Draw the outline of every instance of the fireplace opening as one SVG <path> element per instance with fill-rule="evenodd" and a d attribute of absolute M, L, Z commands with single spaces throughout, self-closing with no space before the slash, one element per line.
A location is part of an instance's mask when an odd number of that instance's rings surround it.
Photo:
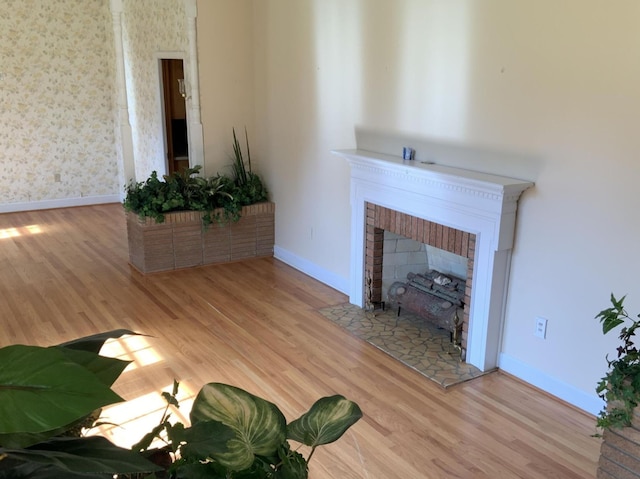
<path fill-rule="evenodd" d="M 467 258 L 389 231 L 384 231 L 382 279 L 382 301 L 385 306 L 396 311 L 399 319 L 402 311 L 412 313 L 427 322 L 447 331 L 454 346 L 459 347 L 462 354 L 461 333 L 464 310 L 468 264 Z"/>
<path fill-rule="evenodd" d="M 371 203 L 366 202 L 365 288 L 368 308 L 373 309 L 384 304 L 397 309 L 399 315 L 403 308 L 449 331 L 452 339 L 460 349 L 462 359 L 466 355 L 473 270 L 475 251 L 475 235 Z"/>

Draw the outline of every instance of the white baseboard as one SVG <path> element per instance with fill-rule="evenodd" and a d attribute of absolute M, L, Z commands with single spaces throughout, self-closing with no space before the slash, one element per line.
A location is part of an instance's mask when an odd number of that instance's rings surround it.
<path fill-rule="evenodd" d="M 544 391 L 565 401 L 570 404 L 591 414 L 596 415 L 603 409 L 604 403 L 595 393 L 591 394 L 585 392 L 546 374 L 506 354 L 500 353 L 498 368 Z"/>
<path fill-rule="evenodd" d="M 603 409 L 604 403 L 595 393 L 589 394 L 575 387 L 546 374 L 517 359 L 501 352 L 499 359 L 498 368 L 570 404 L 591 414 L 596 415 Z M 349 280 L 319 267 L 315 264 L 280 247 L 274 246 L 274 257 L 302 272 L 324 283 L 345 294 L 349 294 Z"/>
<path fill-rule="evenodd" d="M 276 245 L 274 248 L 274 257 L 279 260 L 308 275 L 321 282 L 343 293 L 348 295 L 349 287 L 349 283 L 348 278 L 342 277 L 320 267 L 313 263 L 290 252 Z"/>
<path fill-rule="evenodd" d="M 102 204 L 123 202 L 120 195 L 103 195 L 101 196 L 92 196 L 68 198 L 46 200 L 29 202 L 13 203 L 0 204 L 0 213 L 6 213 L 26 211 L 31 211 L 49 209 Z"/>

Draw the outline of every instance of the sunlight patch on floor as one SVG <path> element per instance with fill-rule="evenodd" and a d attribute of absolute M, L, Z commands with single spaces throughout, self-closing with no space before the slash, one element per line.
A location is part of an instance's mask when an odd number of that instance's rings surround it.
<path fill-rule="evenodd" d="M 146 337 L 139 335 L 131 335 L 124 338 L 112 339 L 106 341 L 101 351 L 102 355 L 129 361 L 133 361 L 126 370 L 129 371 L 160 362 L 163 358 L 159 355 L 149 343 Z"/>
<path fill-rule="evenodd" d="M 125 402 L 112 405 L 104 409 L 100 418 L 100 422 L 110 423 L 91 431 L 89 435 L 102 435 L 121 447 L 129 448 L 160 423 L 167 404 L 160 392 L 164 391 L 171 392 L 173 385 L 169 384 L 159 390 L 146 394 Z M 181 384 L 177 396 L 180 408 L 170 407 L 170 423 L 181 422 L 187 427 L 190 423 L 188 415 L 191 409 L 195 395 L 187 386 Z M 163 445 L 159 440 L 153 444 L 157 446 Z"/>
<path fill-rule="evenodd" d="M 144 392 L 131 399 L 105 407 L 98 422 L 104 424 L 88 431 L 86 435 L 102 435 L 121 447 L 129 448 L 142 439 L 144 435 L 152 431 L 161 421 L 167 406 L 167 402 L 162 395 L 163 392 L 171 393 L 173 389 L 173 382 L 168 383 L 157 389 L 153 386 L 158 382 L 152 377 L 146 378 L 145 368 L 162 362 L 164 358 L 149 342 L 148 337 L 141 335 L 128 335 L 118 338 L 107 339 L 100 351 L 101 355 L 131 362 L 125 370 L 126 379 L 121 375 L 114 385 L 119 394 L 125 398 L 129 398 L 141 390 Z M 170 423 L 181 422 L 187 426 L 190 424 L 189 415 L 195 396 L 194 391 L 185 384 L 181 382 L 177 395 L 179 407 L 169 406 Z M 148 374 L 157 375 L 159 371 L 157 367 L 148 370 Z M 155 441 L 152 446 L 162 446 L 161 441 Z"/>
<path fill-rule="evenodd" d="M 40 225 L 29 225 L 22 227 L 18 228 L 14 227 L 8 228 L 0 228 L 0 239 L 5 239 L 18 237 L 26 235 L 30 235 L 42 233 L 43 231 Z"/>
<path fill-rule="evenodd" d="M 4 239 L 8 238 L 21 236 L 21 234 L 18 230 L 17 228 L 6 228 L 4 229 L 0 229 L 0 239 Z"/>

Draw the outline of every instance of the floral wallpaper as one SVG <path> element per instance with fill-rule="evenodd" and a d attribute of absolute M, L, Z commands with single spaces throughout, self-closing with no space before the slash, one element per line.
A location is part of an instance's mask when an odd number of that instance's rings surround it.
<path fill-rule="evenodd" d="M 125 0 L 124 4 L 123 41 L 130 119 L 133 132 L 133 144 L 136 176 L 139 181 L 145 179 L 154 170 L 161 172 L 165 170 L 164 142 L 159 77 L 158 52 L 188 52 L 188 43 L 184 3 L 179 0 Z"/>
<path fill-rule="evenodd" d="M 89 196 L 112 195 L 119 193 L 117 157 L 114 133 L 114 58 L 111 17 L 108 0 L 2 0 L 0 11 L 0 143 L 0 204 Z"/>

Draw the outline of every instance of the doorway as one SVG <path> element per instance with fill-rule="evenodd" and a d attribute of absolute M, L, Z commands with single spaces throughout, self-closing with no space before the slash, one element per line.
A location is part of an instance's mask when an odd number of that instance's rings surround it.
<path fill-rule="evenodd" d="M 182 59 L 161 59 L 162 84 L 163 96 L 163 110 L 165 133 L 165 141 L 167 168 L 168 175 L 179 172 L 189 167 L 189 160 L 188 127 L 186 101 L 187 97 L 184 80 L 184 63 Z"/>

